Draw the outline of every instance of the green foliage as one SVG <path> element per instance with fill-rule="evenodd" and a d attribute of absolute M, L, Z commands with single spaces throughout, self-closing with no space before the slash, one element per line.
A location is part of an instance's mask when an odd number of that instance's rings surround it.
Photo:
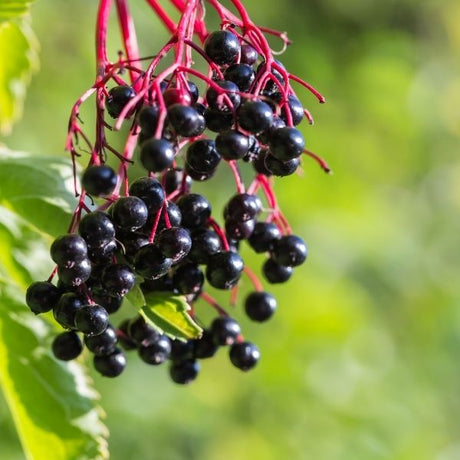
<path fill-rule="evenodd" d="M 29 12 L 30 4 L 34 2 L 30 0 L 0 0 L 0 22 L 7 21 L 20 17 Z"/>

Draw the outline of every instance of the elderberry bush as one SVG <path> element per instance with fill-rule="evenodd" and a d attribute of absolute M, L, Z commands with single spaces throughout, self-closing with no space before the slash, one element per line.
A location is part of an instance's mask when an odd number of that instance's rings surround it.
<path fill-rule="evenodd" d="M 95 369 L 104 376 L 116 377 L 125 370 L 128 354 L 136 352 L 145 364 L 157 366 L 168 362 L 170 378 L 177 384 L 188 384 L 199 375 L 201 360 L 213 357 L 220 348 L 227 348 L 231 364 L 242 371 L 253 369 L 261 358 L 258 347 L 243 337 L 241 325 L 210 294 L 214 289 L 230 291 L 234 301 L 243 276 L 254 288 L 238 302 L 249 320 L 259 323 L 268 321 L 277 310 L 277 299 L 266 290 L 240 254 L 240 247 L 244 244 L 263 257 L 261 270 L 267 284 L 285 283 L 307 258 L 307 246 L 301 237 L 294 235 L 278 204 L 273 187 L 275 177 L 292 176 L 300 166 L 304 155 L 312 157 L 328 172 L 328 166 L 313 153 L 305 150 L 305 138 L 297 127 L 304 118 L 313 121 L 289 84 L 294 80 L 309 89 L 323 103 L 322 96 L 306 83 L 289 73 L 281 62 L 274 59 L 263 31 L 250 21 L 240 2 L 234 1 L 239 17 L 213 1 L 222 22 L 222 29 L 208 32 L 202 15 L 195 14 L 203 5 L 193 0 L 184 5 L 179 23 L 170 40 L 144 70 L 139 67 L 142 61 L 134 52 L 135 46 L 126 46 L 128 55 L 114 64 L 105 59 L 105 35 L 98 39 L 98 69 L 105 69 L 97 78 L 98 83 L 75 104 L 70 117 L 67 147 L 74 161 L 83 150 L 76 141 L 81 137 L 90 151 L 89 163 L 81 175 L 81 188 L 75 191 L 79 200 L 67 233 L 55 238 L 49 254 L 57 266 L 48 280 L 35 282 L 27 289 L 26 302 L 35 315 L 52 311 L 54 318 L 64 331 L 53 339 L 52 349 L 56 358 L 67 361 L 77 358 L 85 348 L 92 354 Z M 135 291 L 145 300 L 160 292 L 163 299 L 180 297 L 191 309 L 183 314 L 196 333 L 176 334 L 142 308 L 136 314 L 124 299 Z M 214 210 L 208 197 L 194 192 L 195 182 L 211 181 L 218 168 L 228 168 L 236 181 L 223 210 Z M 83 132 L 79 119 L 79 107 L 91 93 L 96 93 L 97 107 L 96 139 L 93 143 Z M 130 126 L 124 150 L 120 153 L 110 145 L 106 127 L 112 121 L 116 130 L 126 123 Z M 201 299 L 217 312 L 211 324 L 201 324 L 196 304 Z M 194 68 L 191 52 L 206 63 L 209 72 L 205 75 Z M 171 50 L 176 50 L 173 64 L 161 72 L 158 65 Z M 239 168 L 252 169 L 255 178 L 249 185 L 243 182 Z M 142 165 L 144 172 L 138 178 L 127 174 L 132 162 Z M 98 20 L 100 27 L 107 19 L 107 2 L 101 2 Z M 126 318 L 119 324 L 113 324 L 112 315 L 120 311 Z M 118 11 L 120 23 L 126 25 L 127 13 Z M 284 34 L 268 31 L 286 41 Z M 156 305 L 144 305 L 155 312 Z M 123 80 L 127 71 L 131 81 Z M 125 43 L 133 38 L 124 35 Z"/>

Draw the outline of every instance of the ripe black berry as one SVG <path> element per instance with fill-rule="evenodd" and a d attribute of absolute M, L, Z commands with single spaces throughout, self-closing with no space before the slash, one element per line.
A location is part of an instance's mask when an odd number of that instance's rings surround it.
<path fill-rule="evenodd" d="M 260 352 L 256 345 L 249 342 L 234 343 L 231 348 L 229 353 L 230 359 L 233 365 L 238 368 L 244 371 L 247 371 L 251 369 L 256 365 L 260 358 Z"/>
<path fill-rule="evenodd" d="M 119 198 L 113 206 L 113 220 L 116 225 L 123 229 L 133 231 L 143 226 L 147 222 L 148 214 L 148 210 L 146 204 L 139 198 L 135 196 L 131 196 Z"/>
<path fill-rule="evenodd" d="M 132 289 L 135 283 L 135 276 L 132 270 L 128 265 L 120 264 L 107 265 L 102 274 L 102 284 L 106 292 L 113 297 L 123 297 Z"/>
<path fill-rule="evenodd" d="M 106 100 L 106 107 L 109 114 L 112 118 L 118 118 L 124 108 L 135 95 L 135 91 L 131 87 L 127 86 L 117 86 L 109 90 L 107 99 Z"/>
<path fill-rule="evenodd" d="M 72 331 L 68 331 L 60 334 L 55 337 L 52 344 L 52 351 L 55 357 L 60 360 L 67 361 L 73 360 L 79 356 L 83 349 L 82 343 L 79 337 L 76 333 Z"/>
<path fill-rule="evenodd" d="M 218 345 L 215 344 L 212 333 L 208 330 L 204 329 L 203 333 L 201 338 L 194 341 L 195 349 L 194 353 L 196 358 L 201 359 L 205 359 L 213 357 L 217 351 Z"/>
<path fill-rule="evenodd" d="M 216 146 L 217 150 L 222 156 L 226 160 L 233 160 L 240 159 L 247 155 L 250 147 L 250 141 L 249 137 L 235 130 L 229 130 L 221 133 L 216 137 Z"/>
<path fill-rule="evenodd" d="M 171 351 L 171 342 L 169 338 L 165 335 L 158 335 L 149 345 L 145 347 L 143 346 L 139 348 L 139 355 L 143 361 L 147 363 L 147 364 L 156 365 L 162 364 L 164 362 L 169 358 Z"/>
<path fill-rule="evenodd" d="M 308 251 L 306 244 L 300 237 L 293 235 L 287 235 L 277 240 L 271 253 L 271 257 L 279 264 L 285 266 L 294 267 L 302 264 L 307 259 Z"/>
<path fill-rule="evenodd" d="M 211 325 L 210 330 L 215 344 L 223 346 L 228 345 L 232 345 L 236 340 L 241 333 L 241 329 L 238 323 L 233 319 L 229 317 L 219 317 L 214 320 Z"/>
<path fill-rule="evenodd" d="M 206 100 L 210 109 L 222 112 L 233 112 L 241 105 L 241 97 L 239 94 L 239 89 L 237 85 L 231 81 L 221 80 L 214 83 L 219 87 L 222 88 L 222 92 L 217 90 L 211 86 L 206 93 Z"/>
<path fill-rule="evenodd" d="M 141 146 L 140 157 L 141 162 L 145 169 L 154 172 L 161 172 L 169 168 L 173 164 L 175 154 L 173 146 L 171 143 L 163 139 L 158 139 L 152 138 L 145 141 Z"/>
<path fill-rule="evenodd" d="M 109 317 L 107 311 L 100 305 L 95 304 L 93 305 L 84 305 L 75 313 L 75 325 L 76 329 L 91 337 L 96 336 L 104 332 L 107 328 L 109 324 Z"/>
<path fill-rule="evenodd" d="M 61 297 L 57 305 L 53 309 L 53 314 L 55 319 L 59 324 L 65 328 L 71 329 L 75 329 L 75 316 L 78 310 L 82 308 L 83 304 L 82 298 L 73 293 L 64 293 Z"/>
<path fill-rule="evenodd" d="M 267 259 L 262 268 L 265 278 L 272 284 L 283 283 L 287 281 L 292 275 L 293 271 L 292 267 L 288 267 L 281 265 L 272 259 Z"/>
<path fill-rule="evenodd" d="M 221 156 L 216 148 L 215 141 L 208 139 L 200 139 L 189 145 L 186 155 L 186 163 L 194 170 L 201 173 L 208 173 L 214 171 L 217 167 L 221 159 Z"/>
<path fill-rule="evenodd" d="M 260 211 L 262 206 L 260 199 L 255 195 L 245 193 L 241 193 L 233 196 L 229 201 L 225 207 L 224 212 L 224 217 L 227 221 L 227 219 L 242 221 L 246 221 L 255 218 Z"/>
<path fill-rule="evenodd" d="M 176 134 L 185 137 L 191 137 L 200 135 L 204 130 L 205 126 L 201 123 L 200 116 L 196 110 L 192 107 L 179 104 L 173 104 L 168 109 L 168 119 Z"/>
<path fill-rule="evenodd" d="M 171 343 L 170 361 L 181 362 L 194 359 L 195 341 L 193 340 L 189 340 L 184 342 L 179 340 L 172 340 Z"/>
<path fill-rule="evenodd" d="M 83 260 L 87 257 L 87 245 L 84 239 L 75 234 L 66 234 L 55 239 L 51 246 L 50 251 L 51 257 L 55 263 L 62 267 L 69 267 L 73 266 L 75 262 Z"/>
<path fill-rule="evenodd" d="M 134 265 L 136 273 L 137 273 L 147 279 L 154 280 L 160 278 L 168 272 L 172 264 L 172 259 L 165 257 L 159 247 L 155 244 L 148 244 L 139 249 L 134 258 Z"/>
<path fill-rule="evenodd" d="M 246 44 L 242 44 L 241 46 L 240 61 L 242 63 L 247 64 L 251 66 L 257 61 L 258 55 L 257 51 L 250 45 Z"/>
<path fill-rule="evenodd" d="M 38 314 L 47 312 L 53 309 L 58 303 L 60 296 L 60 292 L 58 288 L 51 283 L 43 281 L 44 282 L 33 282 L 28 288 L 26 294 L 26 302 L 33 313 Z"/>
<path fill-rule="evenodd" d="M 115 351 L 116 345 L 118 341 L 116 331 L 109 325 L 105 330 L 105 331 L 98 335 L 94 336 L 85 336 L 84 341 L 87 348 L 92 352 L 97 355 L 108 355 Z"/>
<path fill-rule="evenodd" d="M 92 295 L 94 302 L 104 307 L 109 314 L 115 313 L 120 309 L 123 300 L 122 297 L 115 297 L 111 296 L 104 292 L 99 292 L 95 291 Z"/>
<path fill-rule="evenodd" d="M 95 247 L 104 245 L 115 237 L 115 228 L 108 214 L 101 211 L 95 211 L 87 214 L 81 219 L 78 231 L 81 237 L 84 238 L 88 245 L 94 248 Z"/>
<path fill-rule="evenodd" d="M 195 380 L 200 370 L 200 364 L 195 360 L 185 360 L 187 361 L 176 362 L 172 363 L 169 371 L 172 381 L 178 384 L 188 384 Z"/>
<path fill-rule="evenodd" d="M 272 122 L 273 117 L 273 113 L 269 105 L 261 101 L 247 101 L 241 105 L 238 111 L 238 123 L 241 128 L 253 134 L 259 133 L 269 128 Z"/>
<path fill-rule="evenodd" d="M 102 375 L 108 377 L 117 377 L 122 373 L 126 366 L 126 357 L 122 351 L 116 348 L 115 351 L 108 355 L 100 356 L 96 355 L 94 358 L 94 366 L 97 371 Z"/>
<path fill-rule="evenodd" d="M 249 238 L 249 243 L 256 253 L 260 253 L 267 252 L 273 249 L 274 243 L 281 237 L 281 233 L 277 226 L 273 223 L 261 222 L 257 222 L 253 232 Z"/>
<path fill-rule="evenodd" d="M 171 258 L 173 263 L 176 263 L 184 258 L 190 251 L 192 244 L 190 233 L 185 228 L 179 227 L 172 227 L 163 230 L 159 235 L 156 242 L 164 256 Z"/>
<path fill-rule="evenodd" d="M 234 117 L 232 113 L 222 112 L 208 108 L 205 112 L 205 119 L 207 128 L 211 131 L 219 133 L 230 129 L 233 125 L 234 121 Z"/>
<path fill-rule="evenodd" d="M 207 199 L 203 196 L 198 194 L 189 194 L 180 198 L 177 202 L 182 215 L 182 225 L 187 228 L 192 229 L 202 226 L 206 224 L 211 214 L 211 206 Z"/>
<path fill-rule="evenodd" d="M 178 189 L 182 185 L 183 177 L 183 170 L 180 168 L 172 168 L 165 172 L 163 177 L 164 189 L 166 194 L 170 194 Z M 188 191 L 191 185 L 191 180 L 188 176 L 185 181 L 185 191 Z"/>
<path fill-rule="evenodd" d="M 141 199 L 147 206 L 149 213 L 155 213 L 162 207 L 165 200 L 165 194 L 162 186 L 156 179 L 148 177 L 142 177 L 132 182 L 129 191 L 130 196 L 135 196 Z"/>
<path fill-rule="evenodd" d="M 209 58 L 218 65 L 223 65 L 230 64 L 235 61 L 239 54 L 241 47 L 238 38 L 232 32 L 225 30 L 211 32 L 204 42 L 204 49 Z"/>
<path fill-rule="evenodd" d="M 146 107 L 141 110 L 139 114 L 139 124 L 143 132 L 144 132 L 150 136 L 154 134 L 156 130 L 160 112 L 158 106 L 149 106 L 151 107 Z"/>
<path fill-rule="evenodd" d="M 86 258 L 74 263 L 69 267 L 58 267 L 58 273 L 59 279 L 64 285 L 68 286 L 72 286 L 76 287 L 79 286 L 89 279 L 91 272 L 91 264 L 90 259 Z"/>
<path fill-rule="evenodd" d="M 271 133 L 269 144 L 271 154 L 280 161 L 288 161 L 298 157 L 303 151 L 305 147 L 305 141 L 301 133 L 296 128 L 288 127 L 284 127 L 276 130 Z"/>
<path fill-rule="evenodd" d="M 255 77 L 254 71 L 251 66 L 243 63 L 239 64 L 234 64 L 227 68 L 224 73 L 225 80 L 231 81 L 237 85 L 240 91 L 245 92 L 249 90 L 251 86 L 254 81 Z"/>
<path fill-rule="evenodd" d="M 187 264 L 178 268 L 175 272 L 173 276 L 173 286 L 178 290 L 180 294 L 186 295 L 199 293 L 201 291 L 204 281 L 204 276 L 203 272 L 199 268 L 199 267 L 193 264 Z"/>
<path fill-rule="evenodd" d="M 112 194 L 117 182 L 117 176 L 114 170 L 110 167 L 106 165 L 93 165 L 86 169 L 82 177 L 82 184 L 87 193 L 96 196 L 106 196 Z"/>
<path fill-rule="evenodd" d="M 269 152 L 264 159 L 265 168 L 272 174 L 276 176 L 281 177 L 287 176 L 293 174 L 297 169 L 300 163 L 299 158 L 294 158 L 290 160 L 286 161 L 282 161 L 276 158 Z"/>
<path fill-rule="evenodd" d="M 153 343 L 157 339 L 160 334 L 156 329 L 146 322 L 142 316 L 138 316 L 132 320 L 128 323 L 126 331 L 129 336 L 134 343 L 139 347 L 146 347 Z"/>
<path fill-rule="evenodd" d="M 240 220 L 227 219 L 225 222 L 225 230 L 227 235 L 231 238 L 237 240 L 241 240 L 246 239 L 250 237 L 254 229 L 255 225 L 255 220 L 253 219 L 248 220 L 244 221 Z"/>
<path fill-rule="evenodd" d="M 252 292 L 246 297 L 245 304 L 245 311 L 248 316 L 251 320 L 259 322 L 263 322 L 271 318 L 277 307 L 277 303 L 275 298 L 270 294 L 266 292 Z"/>
<path fill-rule="evenodd" d="M 102 245 L 92 246 L 88 246 L 88 257 L 90 261 L 96 264 L 104 264 L 110 261 L 115 254 L 117 248 L 117 244 L 115 240 L 108 240 L 110 241 L 103 242 Z"/>
<path fill-rule="evenodd" d="M 244 267 L 244 262 L 240 255 L 235 252 L 225 251 L 213 255 L 209 258 L 206 270 L 206 278 L 213 287 L 220 289 L 230 289 L 236 285 L 240 277 Z"/>
<path fill-rule="evenodd" d="M 189 259 L 200 264 L 206 264 L 210 256 L 220 251 L 221 249 L 221 241 L 218 235 L 214 231 L 203 228 L 197 228 L 191 232 L 192 243 L 192 247 L 189 253 Z"/>

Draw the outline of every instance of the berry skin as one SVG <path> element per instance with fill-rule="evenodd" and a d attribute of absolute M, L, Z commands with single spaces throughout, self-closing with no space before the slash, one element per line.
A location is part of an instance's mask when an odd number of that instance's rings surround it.
<path fill-rule="evenodd" d="M 186 295 L 191 294 L 195 294 L 201 292 L 202 287 L 204 282 L 204 276 L 203 272 L 199 268 L 199 267 L 193 264 L 187 264 L 178 268 L 175 272 L 173 276 L 173 286 L 178 290 L 180 294 Z"/>
<path fill-rule="evenodd" d="M 163 96 L 166 106 L 169 107 L 175 104 L 179 104 L 189 106 L 192 102 L 192 97 L 190 93 L 177 88 L 169 88 L 164 91 Z M 166 85 L 166 82 L 163 82 L 159 85 Z"/>
<path fill-rule="evenodd" d="M 271 126 L 273 118 L 273 113 L 269 105 L 261 101 L 247 101 L 241 105 L 237 113 L 239 126 L 245 130 L 253 134 L 257 134 L 266 130 Z"/>
<path fill-rule="evenodd" d="M 275 298 L 270 294 L 266 292 L 252 292 L 246 297 L 245 304 L 245 311 L 248 317 L 252 320 L 258 322 L 264 322 L 271 318 L 275 311 L 277 307 L 277 303 Z"/>
<path fill-rule="evenodd" d="M 171 143 L 163 139 L 158 139 L 152 138 L 147 140 L 142 144 L 140 154 L 140 160 L 145 169 L 152 172 L 162 172 L 169 168 L 173 163 L 175 154 L 173 146 Z"/>
<path fill-rule="evenodd" d="M 182 215 L 182 225 L 187 228 L 192 229 L 202 226 L 206 224 L 211 214 L 211 206 L 207 199 L 203 196 L 198 194 L 189 194 L 180 198 L 177 202 Z"/>
<path fill-rule="evenodd" d="M 277 240 L 271 253 L 271 257 L 279 264 L 284 266 L 293 267 L 301 265 L 306 260 L 308 253 L 308 249 L 304 241 L 300 237 L 293 235 L 287 235 Z"/>
<path fill-rule="evenodd" d="M 115 351 L 108 355 L 100 356 L 96 355 L 94 358 L 94 366 L 97 371 L 102 375 L 106 377 L 111 377 L 111 378 L 119 376 L 122 373 L 126 366 L 126 357 L 123 352 L 119 349 L 115 349 Z"/>
<path fill-rule="evenodd" d="M 199 113 L 192 107 L 179 104 L 173 104 L 168 109 L 168 119 L 176 134 L 185 137 L 192 137 L 200 135 L 204 130 L 205 126 L 201 122 Z"/>
<path fill-rule="evenodd" d="M 100 305 L 104 307 L 109 314 L 116 313 L 121 307 L 123 299 L 120 297 L 116 297 L 110 296 L 106 293 L 93 292 L 92 296 L 95 303 Z"/>
<path fill-rule="evenodd" d="M 207 108 L 204 115 L 206 123 L 206 127 L 211 131 L 219 133 L 228 130 L 233 126 L 234 120 L 233 113 L 222 112 Z"/>
<path fill-rule="evenodd" d="M 294 126 L 298 125 L 302 120 L 304 116 L 304 109 L 301 103 L 298 98 L 291 94 L 287 99 L 287 104 L 285 104 L 281 110 L 281 114 L 280 116 L 283 121 L 287 122 L 286 110 L 290 110 L 292 118 L 292 122 Z M 283 97 L 281 93 L 276 93 L 271 96 L 279 105 L 283 101 Z"/>
<path fill-rule="evenodd" d="M 221 156 L 216 148 L 215 141 L 208 139 L 200 139 L 189 145 L 186 155 L 186 163 L 195 171 L 202 173 L 206 173 L 213 172 L 217 167 L 221 159 Z"/>
<path fill-rule="evenodd" d="M 81 285 L 89 279 L 91 274 L 91 264 L 90 259 L 86 258 L 75 263 L 70 267 L 58 267 L 58 273 L 59 279 L 64 285 L 68 286 L 72 286 L 76 287 Z"/>
<path fill-rule="evenodd" d="M 210 329 L 215 344 L 218 345 L 224 346 L 233 344 L 241 333 L 241 329 L 238 323 L 233 319 L 229 317 L 217 317 L 212 323 Z"/>
<path fill-rule="evenodd" d="M 235 252 L 229 251 L 225 251 L 212 255 L 209 259 L 206 270 L 206 277 L 209 283 L 214 287 L 218 289 L 230 289 L 236 285 L 239 280 L 244 267 L 244 262 L 240 255 Z"/>
<path fill-rule="evenodd" d="M 241 46 L 240 61 L 242 63 L 247 64 L 251 66 L 254 65 L 257 60 L 258 56 L 258 54 L 256 50 L 250 45 L 246 44 L 242 44 Z"/>
<path fill-rule="evenodd" d="M 159 235 L 156 242 L 164 256 L 172 259 L 172 263 L 176 263 L 186 257 L 190 250 L 192 245 L 190 234 L 187 230 L 181 227 L 172 227 L 163 230 Z"/>
<path fill-rule="evenodd" d="M 105 268 L 102 274 L 102 284 L 105 290 L 110 296 L 117 297 L 123 297 L 132 289 L 135 283 L 135 275 L 132 270 L 128 265 L 118 264 L 113 264 L 105 267 Z"/>
<path fill-rule="evenodd" d="M 129 322 L 126 331 L 133 342 L 136 346 L 141 347 L 146 347 L 155 342 L 161 334 L 154 328 L 144 320 L 143 316 L 138 316 Z"/>
<path fill-rule="evenodd" d="M 135 97 L 135 92 L 132 87 L 126 86 L 117 86 L 109 90 L 107 99 L 106 100 L 106 107 L 109 114 L 112 118 L 118 118 L 125 106 L 129 103 L 131 99 Z"/>
<path fill-rule="evenodd" d="M 87 214 L 81 219 L 78 231 L 81 237 L 85 239 L 86 243 L 92 247 L 104 246 L 109 240 L 113 240 L 115 237 L 115 228 L 108 214 L 101 211 L 95 211 Z"/>
<path fill-rule="evenodd" d="M 299 157 L 305 148 L 305 141 L 301 133 L 296 128 L 288 127 L 284 127 L 273 131 L 270 137 L 269 145 L 271 154 L 280 161 L 288 161 Z"/>
<path fill-rule="evenodd" d="M 216 146 L 217 150 L 222 156 L 226 160 L 235 160 L 240 159 L 247 155 L 250 147 L 250 138 L 247 136 L 235 130 L 229 130 L 219 134 L 216 138 Z"/>
<path fill-rule="evenodd" d="M 266 158 L 268 155 L 268 150 L 263 149 L 265 150 L 261 150 L 259 154 L 252 164 L 253 167 L 256 172 L 265 176 L 268 177 L 272 176 L 272 172 L 268 169 L 265 163 Z"/>
<path fill-rule="evenodd" d="M 237 58 L 240 52 L 241 48 L 238 38 L 232 32 L 225 30 L 219 30 L 221 31 L 216 31 L 209 34 L 204 43 L 204 50 L 208 57 L 214 62 L 219 65 L 227 65 L 233 63 Z"/>
<path fill-rule="evenodd" d="M 139 355 L 143 361 L 147 363 L 147 364 L 156 365 L 162 364 L 164 362 L 169 358 L 171 351 L 171 342 L 169 338 L 165 335 L 158 335 L 155 340 L 151 342 L 148 346 L 139 348 Z"/>
<path fill-rule="evenodd" d="M 55 239 L 50 248 L 50 255 L 54 262 L 62 267 L 69 267 L 73 266 L 75 262 L 81 261 L 87 257 L 87 245 L 83 238 L 75 234 L 66 234 Z"/>
<path fill-rule="evenodd" d="M 214 342 L 212 333 L 208 330 L 204 330 L 201 338 L 194 341 L 195 348 L 194 353 L 196 358 L 201 359 L 205 359 L 213 357 L 218 350 L 218 346 Z"/>
<path fill-rule="evenodd" d="M 272 174 L 276 176 L 281 177 L 292 175 L 297 169 L 300 163 L 299 158 L 294 158 L 290 160 L 286 161 L 282 161 L 276 158 L 269 152 L 264 159 L 265 168 Z"/>
<path fill-rule="evenodd" d="M 148 244 L 139 249 L 134 258 L 134 265 L 136 273 L 137 273 L 147 279 L 151 280 L 155 280 L 165 275 L 170 269 L 172 264 L 172 260 L 164 256 L 157 244 Z"/>
<path fill-rule="evenodd" d="M 230 360 L 234 366 L 238 368 L 243 371 L 247 371 L 255 367 L 258 362 L 260 358 L 260 352 L 257 346 L 249 342 L 242 342 L 233 344 L 229 351 Z"/>
<path fill-rule="evenodd" d="M 135 343 L 131 338 L 128 332 L 128 328 L 130 323 L 130 319 L 126 319 L 119 325 L 117 334 L 118 340 L 123 349 L 127 351 L 133 350 L 137 348 Z"/>
<path fill-rule="evenodd" d="M 80 297 L 73 293 L 64 293 L 61 297 L 58 303 L 53 310 L 53 314 L 55 319 L 62 327 L 70 329 L 75 329 L 75 316 L 78 310 L 82 308 L 83 302 Z"/>
<path fill-rule="evenodd" d="M 82 177 L 82 184 L 84 188 L 90 195 L 99 196 L 106 196 L 112 194 L 117 182 L 117 176 L 114 170 L 110 167 L 106 165 L 93 165 L 86 169 Z"/>
<path fill-rule="evenodd" d="M 193 340 L 189 340 L 185 342 L 178 340 L 172 340 L 171 343 L 171 347 L 170 360 L 176 362 L 181 362 L 194 359 L 195 341 Z"/>
<path fill-rule="evenodd" d="M 225 70 L 224 75 L 225 79 L 234 83 L 237 85 L 240 91 L 245 92 L 249 90 L 255 78 L 255 73 L 251 66 L 243 63 L 244 64 L 234 64 L 229 67 Z"/>
<path fill-rule="evenodd" d="M 221 251 L 221 241 L 218 235 L 214 231 L 203 228 L 197 228 L 191 232 L 192 243 L 192 247 L 188 255 L 189 259 L 199 264 L 206 264 L 210 256 Z"/>
<path fill-rule="evenodd" d="M 76 329 L 82 332 L 87 336 L 92 337 L 103 333 L 107 328 L 109 324 L 109 317 L 107 311 L 100 305 L 95 304 L 93 305 L 85 305 L 76 312 L 75 317 L 75 325 Z"/>
<path fill-rule="evenodd" d="M 75 332 L 71 331 L 67 331 L 56 336 L 53 341 L 52 346 L 52 351 L 54 355 L 57 359 L 65 361 L 69 361 L 74 359 L 78 357 L 81 353 L 83 349 L 82 343 L 79 337 Z"/>
<path fill-rule="evenodd" d="M 143 226 L 147 222 L 148 216 L 148 209 L 145 203 L 139 198 L 134 196 L 125 197 L 119 198 L 113 206 L 113 220 L 116 225 L 125 230 L 133 231 Z"/>
<path fill-rule="evenodd" d="M 275 115 L 273 117 L 272 123 L 269 128 L 258 135 L 257 137 L 262 144 L 267 145 L 269 144 L 272 133 L 277 130 L 286 126 L 285 122 L 279 117 Z"/>
<path fill-rule="evenodd" d="M 230 219 L 225 221 L 225 230 L 227 235 L 231 238 L 237 240 L 242 240 L 246 239 L 250 237 L 255 227 L 255 220 L 251 219 L 252 220 L 245 220 L 247 221 L 235 220 Z"/>
<path fill-rule="evenodd" d="M 98 335 L 94 336 L 85 336 L 84 342 L 86 346 L 90 351 L 99 356 L 108 355 L 115 351 L 116 345 L 118 341 L 116 331 L 109 325 L 104 332 Z"/>
<path fill-rule="evenodd" d="M 97 246 L 93 247 L 88 245 L 88 257 L 90 261 L 96 264 L 103 264 L 107 263 L 111 260 L 118 248 L 117 243 L 114 239 L 109 241 L 105 242 L 104 241 L 102 246 Z"/>
<path fill-rule="evenodd" d="M 260 212 L 262 205 L 260 200 L 257 196 L 245 193 L 234 195 L 227 204 L 224 210 L 224 219 L 229 220 L 247 221 L 256 217 L 256 215 Z"/>
<path fill-rule="evenodd" d="M 129 195 L 138 197 L 145 203 L 148 209 L 149 213 L 156 213 L 162 207 L 165 200 L 165 193 L 160 183 L 156 179 L 148 177 L 142 177 L 132 182 L 129 191 Z"/>
<path fill-rule="evenodd" d="M 171 226 L 177 227 L 181 225 L 182 219 L 182 215 L 181 211 L 178 206 L 174 203 L 168 200 L 167 205 L 167 212 L 169 220 Z M 159 222 L 158 231 L 166 227 L 166 223 L 163 214 L 163 212 Z M 149 231 L 150 233 L 151 228 L 150 226 Z"/>
<path fill-rule="evenodd" d="M 190 383 L 195 380 L 199 373 L 200 369 L 200 364 L 195 360 L 185 360 L 187 361 L 175 362 L 171 365 L 169 370 L 170 376 L 172 381 L 176 383 L 185 385 Z"/>
<path fill-rule="evenodd" d="M 279 264 L 275 261 L 272 258 L 267 259 L 262 268 L 263 273 L 268 282 L 272 284 L 285 283 L 292 275 L 293 271 L 292 267 L 286 267 Z"/>
<path fill-rule="evenodd" d="M 150 106 L 142 109 L 139 114 L 139 124 L 142 131 L 149 135 L 153 135 L 157 127 L 160 112 L 158 106 Z"/>
<path fill-rule="evenodd" d="M 241 97 L 239 94 L 239 89 L 237 85 L 231 81 L 222 80 L 214 82 L 218 87 L 222 88 L 222 92 L 217 90 L 211 86 L 207 91 L 206 96 L 206 100 L 210 109 L 222 112 L 233 112 L 241 105 Z M 231 103 L 230 105 L 228 99 Z"/>
<path fill-rule="evenodd" d="M 257 253 L 267 252 L 272 250 L 275 243 L 281 237 L 281 233 L 277 226 L 273 223 L 261 222 L 257 222 L 253 232 L 249 238 L 248 241 L 253 250 Z"/>
<path fill-rule="evenodd" d="M 38 314 L 47 312 L 53 309 L 58 303 L 60 296 L 60 292 L 58 288 L 49 282 L 44 281 L 42 282 L 33 282 L 28 288 L 26 294 L 26 303 L 33 313 Z"/>
<path fill-rule="evenodd" d="M 163 177 L 164 189 L 166 194 L 170 194 L 178 189 L 182 185 L 183 177 L 183 170 L 180 168 L 172 168 L 165 172 Z M 192 183 L 191 179 L 188 176 L 185 181 L 185 190 L 188 191 Z"/>

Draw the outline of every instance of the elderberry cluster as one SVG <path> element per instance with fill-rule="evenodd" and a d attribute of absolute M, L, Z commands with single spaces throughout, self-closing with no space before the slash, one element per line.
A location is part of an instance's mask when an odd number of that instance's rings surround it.
<path fill-rule="evenodd" d="M 51 246 L 50 254 L 57 267 L 58 284 L 47 281 L 32 283 L 27 292 L 27 304 L 35 314 L 52 311 L 56 321 L 66 330 L 54 339 L 52 349 L 57 359 L 70 360 L 80 355 L 84 346 L 94 354 L 94 368 L 104 376 L 115 377 L 126 367 L 125 351 L 136 350 L 146 364 L 158 365 L 170 360 L 170 376 L 174 382 L 184 384 L 195 379 L 199 371 L 199 360 L 212 357 L 219 347 L 228 346 L 231 364 L 244 371 L 254 368 L 261 356 L 258 348 L 243 338 L 239 324 L 206 293 L 209 287 L 224 290 L 235 289 L 245 271 L 255 288 L 244 300 L 244 309 L 248 318 L 256 322 L 264 322 L 271 318 L 277 307 L 276 299 L 263 289 L 239 253 L 240 242 L 245 240 L 253 251 L 267 255 L 261 271 L 268 283 L 283 283 L 291 277 L 294 268 L 307 260 L 307 247 L 301 238 L 292 234 L 277 206 L 270 187 L 269 176 L 288 176 L 297 170 L 305 145 L 304 136 L 295 128 L 304 118 L 304 108 L 292 91 L 288 91 L 287 73 L 280 61 L 273 61 L 267 74 L 267 61 L 259 57 L 255 48 L 228 29 L 210 33 L 204 43 L 204 53 L 214 72 L 201 96 L 197 84 L 182 75 L 156 82 L 154 75 L 141 99 L 134 86 L 119 85 L 107 90 L 104 107 L 112 119 L 133 116 L 132 134 L 137 135 L 138 152 L 134 159 L 142 164 L 148 174 L 128 183 L 125 163 L 118 173 L 94 155 L 81 180 L 84 193 L 104 201 L 95 211 L 82 204 L 78 209 L 69 233 L 58 237 Z M 110 315 L 120 310 L 125 296 L 138 284 L 144 294 L 158 291 L 185 296 L 191 306 L 201 297 L 220 313 L 199 338 L 186 341 L 172 340 L 140 316 L 125 320 L 116 328 L 110 321 Z M 237 193 L 231 196 L 222 212 L 223 226 L 217 224 L 222 216 L 213 214 L 210 202 L 205 196 L 191 192 L 193 182 L 210 180 L 222 162 L 229 164 L 237 182 Z M 245 190 L 238 172 L 238 164 L 251 163 L 255 173 L 255 186 Z M 125 184 L 125 196 L 119 196 L 120 182 Z M 267 203 L 266 207 L 257 191 L 263 190 Z"/>

